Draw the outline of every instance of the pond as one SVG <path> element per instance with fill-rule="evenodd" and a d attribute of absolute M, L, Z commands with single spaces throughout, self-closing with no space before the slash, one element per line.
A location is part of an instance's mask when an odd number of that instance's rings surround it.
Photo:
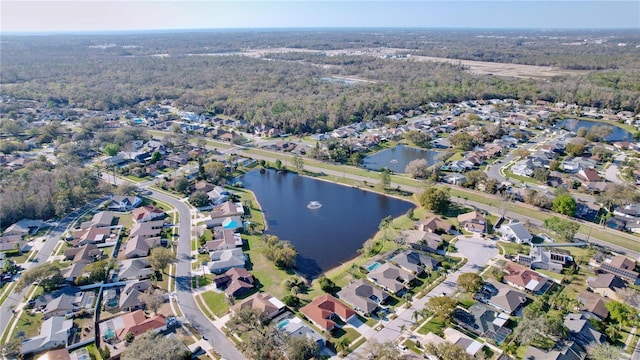
<path fill-rule="evenodd" d="M 440 153 L 436 151 L 426 150 L 402 145 L 398 145 L 393 148 L 383 150 L 366 157 L 363 162 L 364 167 L 375 170 L 380 170 L 383 168 L 387 168 L 396 173 L 404 173 L 407 165 L 410 162 L 417 159 L 426 159 L 429 166 L 432 165 L 436 162 L 436 157 Z"/>
<path fill-rule="evenodd" d="M 599 122 L 571 119 L 565 119 L 560 122 L 556 125 L 562 128 L 573 132 L 577 132 L 579 128 L 583 127 L 589 129 L 595 125 L 607 125 L 613 129 L 610 135 L 605 138 L 605 141 L 632 141 L 633 135 L 624 129 L 614 125 L 604 124 Z"/>
<path fill-rule="evenodd" d="M 377 232 L 380 221 L 387 216 L 397 217 L 405 213 L 415 205 L 409 202 L 363 190 L 289 173 L 278 173 L 273 170 L 268 170 L 263 173 L 257 170 L 247 173 L 239 178 L 246 188 L 254 192 L 264 212 L 268 226 L 266 233 L 275 235 L 281 239 L 290 241 L 299 253 L 296 263 L 297 270 L 308 279 L 313 279 L 328 270 L 357 256 L 357 251 L 363 243 Z"/>

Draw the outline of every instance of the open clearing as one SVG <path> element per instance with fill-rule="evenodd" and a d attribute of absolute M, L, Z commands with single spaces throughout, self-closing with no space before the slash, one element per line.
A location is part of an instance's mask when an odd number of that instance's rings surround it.
<path fill-rule="evenodd" d="M 447 62 L 453 64 L 460 64 L 467 68 L 470 73 L 480 75 L 486 75 L 507 76 L 521 78 L 550 78 L 555 76 L 574 75 L 583 74 L 587 71 L 565 70 L 551 67 L 530 65 L 502 63 L 489 62 L 466 60 L 455 59 L 435 57 L 419 56 L 413 56 L 410 58 L 422 61 Z"/>

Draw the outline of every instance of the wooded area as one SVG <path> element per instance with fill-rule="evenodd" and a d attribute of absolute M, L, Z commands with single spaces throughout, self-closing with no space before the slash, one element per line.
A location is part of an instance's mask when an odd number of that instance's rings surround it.
<path fill-rule="evenodd" d="M 431 101 L 453 102 L 471 99 L 507 98 L 556 101 L 620 110 L 640 110 L 640 48 L 617 44 L 640 42 L 638 33 L 621 31 L 604 33 L 498 32 L 393 31 L 327 31 L 291 31 L 251 32 L 227 31 L 102 35 L 10 36 L 3 37 L 2 66 L 2 85 L 5 96 L 23 99 L 35 99 L 55 105 L 101 110 L 135 108 L 141 101 L 169 99 L 184 109 L 199 112 L 221 113 L 260 124 L 275 126 L 286 132 L 301 133 L 320 132 L 363 119 L 382 118 L 391 113 L 415 108 Z M 573 76 L 558 76 L 549 80 L 513 79 L 487 75 L 471 75 L 462 65 L 415 61 L 410 58 L 384 58 L 375 52 L 384 47 L 400 54 L 414 54 L 476 60 L 553 66 L 571 69 L 602 69 Z M 299 52 L 266 53 L 257 57 L 236 55 L 240 52 L 271 47 L 300 48 Z M 339 81 L 326 81 L 330 76 L 349 76 L 368 80 L 349 85 Z M 307 48 L 325 50 L 346 49 L 355 53 L 340 55 L 308 52 Z M 6 103 L 3 112 L 12 110 Z"/>

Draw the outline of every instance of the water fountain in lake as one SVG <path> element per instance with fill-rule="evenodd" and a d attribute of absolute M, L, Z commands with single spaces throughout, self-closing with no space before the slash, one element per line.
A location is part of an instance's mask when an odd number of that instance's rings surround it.
<path fill-rule="evenodd" d="M 311 201 L 307 206 L 307 208 L 313 210 L 318 209 L 322 207 L 322 204 L 317 201 Z"/>

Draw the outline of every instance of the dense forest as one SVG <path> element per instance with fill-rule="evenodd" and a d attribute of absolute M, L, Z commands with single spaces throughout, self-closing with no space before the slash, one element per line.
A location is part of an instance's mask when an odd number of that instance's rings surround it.
<path fill-rule="evenodd" d="M 1 81 L 4 95 L 15 98 L 40 100 L 55 106 L 107 110 L 133 108 L 142 101 L 168 99 L 188 110 L 221 113 L 248 120 L 255 124 L 267 124 L 295 133 L 326 131 L 350 122 L 374 118 L 417 107 L 430 101 L 451 102 L 473 99 L 504 98 L 557 101 L 621 110 L 640 111 L 640 47 L 640 35 L 632 32 L 585 32 L 483 31 L 389 30 L 327 31 L 221 31 L 199 32 L 28 36 L 3 36 Z M 381 48 L 394 50 L 397 55 L 412 54 L 487 61 L 555 66 L 559 68 L 594 70 L 571 76 L 558 76 L 551 79 L 521 79 L 469 74 L 462 65 L 415 61 L 410 58 L 385 58 L 369 52 Z M 247 56 L 238 53 L 268 48 L 284 47 L 301 51 Z M 352 85 L 325 79 L 332 76 L 349 76 L 369 80 Z M 340 49 L 358 50 L 362 53 L 339 55 L 308 51 L 309 49 L 326 51 Z"/>

